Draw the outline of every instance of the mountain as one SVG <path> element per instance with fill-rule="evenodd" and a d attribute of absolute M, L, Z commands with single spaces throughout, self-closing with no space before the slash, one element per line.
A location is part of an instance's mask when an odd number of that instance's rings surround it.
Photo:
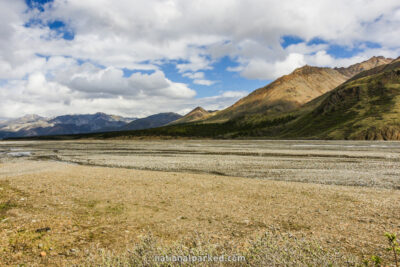
<path fill-rule="evenodd" d="M 197 107 L 191 111 L 181 118 L 177 120 L 170 123 L 169 124 L 169 125 L 186 123 L 199 121 L 202 120 L 203 120 L 211 116 L 213 112 L 210 112 L 206 110 L 201 107 Z"/>
<path fill-rule="evenodd" d="M 182 116 L 178 114 L 174 113 L 170 112 L 172 113 L 161 113 L 149 116 L 145 118 L 135 120 L 128 124 L 120 128 L 119 130 L 123 131 L 132 130 L 137 130 L 160 127 L 168 124 L 181 118 Z"/>
<path fill-rule="evenodd" d="M 89 114 L 67 115 L 60 116 L 53 118 L 47 118 L 36 115 L 26 115 L 20 118 L 3 121 L 0 122 L 0 138 L 48 135 L 76 134 L 85 133 L 116 130 L 135 119 L 119 117 L 121 116 L 110 115 L 102 113 L 97 113 L 95 114 Z"/>
<path fill-rule="evenodd" d="M 352 65 L 346 68 L 340 67 L 342 68 L 336 68 L 334 69 L 341 73 L 347 77 L 352 77 L 357 74 L 366 70 L 372 69 L 376 67 L 382 65 L 389 64 L 394 60 L 390 58 L 386 58 L 382 56 L 376 56 L 378 57 L 373 57 L 366 61 Z"/>
<path fill-rule="evenodd" d="M 286 125 L 279 135 L 285 138 L 297 137 L 307 138 L 330 139 L 393 140 L 400 140 L 400 61 L 394 61 L 393 63 L 377 67 L 359 74 L 352 79 L 325 95 L 309 104 L 314 107 L 311 111 L 307 111 L 306 107 L 298 111 L 298 114 L 305 113 L 297 119 Z"/>
<path fill-rule="evenodd" d="M 369 69 L 389 63 L 393 60 L 382 57 L 372 57 L 371 59 L 345 68 L 331 68 L 313 67 L 307 65 L 297 69 L 290 74 L 281 77 L 263 88 L 257 89 L 228 108 L 217 113 L 206 121 L 211 122 L 223 122 L 232 119 L 253 114 L 263 114 L 272 116 L 279 115 L 280 113 L 294 110 L 314 99 L 333 89 L 361 71 Z"/>
<path fill-rule="evenodd" d="M 74 125 L 77 127 L 86 127 L 90 132 L 99 131 L 103 131 L 108 129 L 110 130 L 120 128 L 135 119 L 125 118 L 119 116 L 102 113 L 101 112 L 94 114 L 72 115 L 67 115 L 59 116 L 55 118 L 50 120 L 49 122 L 57 125 Z"/>
<path fill-rule="evenodd" d="M 37 115 L 33 114 L 29 114 L 19 118 L 14 119 L 10 119 L 3 121 L 0 122 L 0 131 L 15 132 L 17 132 L 25 129 L 26 130 L 39 127 L 49 127 L 53 126 L 53 124 L 49 123 L 47 118 L 41 117 Z"/>

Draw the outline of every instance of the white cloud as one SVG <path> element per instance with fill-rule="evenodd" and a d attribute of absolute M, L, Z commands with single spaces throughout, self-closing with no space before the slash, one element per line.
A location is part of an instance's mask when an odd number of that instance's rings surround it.
<path fill-rule="evenodd" d="M 215 82 L 215 81 L 208 80 L 204 79 L 196 79 L 192 82 L 195 84 L 201 85 L 210 86 L 216 83 Z"/>
<path fill-rule="evenodd" d="M 177 64 L 176 66 L 180 73 L 182 73 L 188 71 L 193 71 L 195 72 L 199 70 L 208 70 L 212 69 L 212 65 L 211 67 L 210 65 L 212 62 L 204 57 L 200 56 L 190 56 L 188 60 L 189 60 L 189 63 L 185 63 Z"/>
<path fill-rule="evenodd" d="M 256 59 L 252 60 L 243 68 L 237 70 L 241 71 L 241 75 L 247 78 L 254 79 L 263 79 L 270 80 L 289 73 L 296 68 L 300 67 L 306 64 L 306 61 L 303 54 L 292 53 L 287 56 L 284 60 L 280 61 L 272 62 L 268 62 L 264 60 L 260 59 Z"/>
<path fill-rule="evenodd" d="M 204 72 L 187 72 L 185 73 L 181 76 L 187 77 L 191 79 L 204 79 L 205 75 Z"/>
<path fill-rule="evenodd" d="M 379 40 L 384 44 L 390 42 L 398 46 L 399 39 L 395 35 L 399 30 L 398 0 L 380 1 L 354 1 L 350 3 L 344 0 L 332 2 L 315 0 L 306 2 L 297 0 L 275 2 L 256 0 L 246 1 L 242 0 L 206 1 L 191 3 L 183 0 L 167 1 L 156 0 L 142 1 L 122 0 L 115 2 L 105 0 L 95 1 L 81 1 L 77 0 L 61 1 L 56 0 L 53 8 L 41 16 L 47 19 L 58 18 L 68 22 L 76 33 L 76 41 L 66 51 L 85 57 L 98 57 L 98 53 L 102 53 L 104 62 L 119 67 L 132 61 L 151 60 L 162 58 L 188 60 L 188 63 L 177 64 L 181 72 L 188 70 L 196 71 L 210 67 L 211 61 L 205 57 L 203 53 L 210 53 L 206 47 L 212 47 L 214 56 L 222 56 L 221 51 L 234 50 L 240 55 L 248 57 L 275 54 L 281 61 L 285 54 L 279 44 L 282 35 L 297 35 L 307 40 L 318 37 L 341 44 L 352 44 L 357 41 L 374 41 Z M 391 35 L 390 41 L 386 39 L 387 35 Z M 120 58 L 117 53 L 124 54 Z"/>
<path fill-rule="evenodd" d="M 44 75 L 40 73 L 34 73 L 29 76 L 27 80 L 21 81 L 13 81 L 6 84 L 0 92 L 0 113 L 4 117 L 15 117 L 21 115 L 21 109 L 27 114 L 37 114 L 43 116 L 52 116 L 65 114 L 82 113 L 94 113 L 100 111 L 112 114 L 118 114 L 126 116 L 133 116 L 142 117 L 161 112 L 182 112 L 183 110 L 192 109 L 196 106 L 202 106 L 208 109 L 222 109 L 232 104 L 249 92 L 226 92 L 216 96 L 203 98 L 184 98 L 172 97 L 164 95 L 153 95 L 145 97 L 134 97 L 118 95 L 105 96 L 103 95 L 90 95 L 85 92 L 73 90 L 66 86 L 52 81 L 48 81 Z M 177 94 L 180 89 L 178 85 Z"/>
<path fill-rule="evenodd" d="M 181 108 L 178 111 L 179 114 L 185 114 L 192 110 L 195 107 L 200 106 L 207 110 L 221 110 L 231 105 L 237 101 L 241 98 L 249 94 L 249 92 L 245 91 L 226 91 L 218 95 L 210 97 L 206 97 L 192 100 L 180 105 Z"/>
<path fill-rule="evenodd" d="M 222 93 L 221 97 L 228 98 L 241 98 L 249 94 L 249 92 L 243 91 L 227 91 Z"/>
<path fill-rule="evenodd" d="M 73 90 L 86 93 L 90 96 L 94 94 L 104 96 L 108 95 L 136 97 L 161 96 L 167 96 L 173 98 L 189 98 L 195 96 L 195 91 L 189 88 L 185 84 L 179 83 L 175 83 L 166 78 L 163 72 L 158 70 L 150 74 L 143 74 L 139 72 L 133 74 L 129 77 L 124 77 L 123 71 L 114 67 L 103 68 L 97 67 L 90 63 L 85 63 L 81 65 L 71 65 L 70 68 L 65 68 L 62 72 L 55 74 L 55 80 L 68 87 Z"/>
<path fill-rule="evenodd" d="M 183 73 L 182 76 L 187 77 L 191 79 L 193 79 L 193 83 L 196 84 L 208 86 L 212 85 L 216 83 L 216 81 L 213 81 L 205 79 L 205 75 L 204 72 L 185 72 L 187 73 Z"/>
<path fill-rule="evenodd" d="M 219 0 L 190 1 L 182 0 L 84 0 L 57 0 L 47 5 L 44 12 L 28 11 L 24 0 L 0 1 L 0 81 L 0 116 L 13 116 L 36 111 L 45 115 L 67 112 L 108 111 L 131 116 L 165 110 L 177 110 L 185 108 L 186 103 L 218 106 L 216 101 L 226 104 L 234 99 L 218 96 L 199 100 L 195 98 L 195 92 L 185 84 L 175 82 L 165 76 L 159 67 L 160 63 L 174 63 L 179 74 L 192 79 L 194 84 L 211 85 L 216 83 L 204 77 L 203 70 L 213 70 L 214 64 L 221 58 L 227 56 L 238 63 L 238 67 L 228 69 L 250 79 L 273 79 L 305 64 L 324 66 L 342 66 L 354 63 L 375 55 L 397 57 L 400 53 L 400 4 L 398 0 L 366 0 L 348 1 L 312 0 L 308 1 L 296 0 Z M 363 47 L 364 51 L 345 59 L 337 58 L 327 52 L 330 44 L 344 45 L 351 48 L 360 46 L 365 41 L 379 44 L 379 48 Z M 58 34 L 42 24 L 29 27 L 23 26 L 32 19 L 48 22 L 62 20 L 74 34 L 74 40 L 65 40 Z M 295 35 L 306 41 L 283 48 L 281 42 L 284 35 Z M 134 70 L 153 70 L 151 74 L 138 72 L 129 77 L 124 77 L 123 68 Z M 328 43 L 315 45 L 306 44 L 313 38 L 323 39 Z M 87 63 L 79 65 L 77 59 Z"/>

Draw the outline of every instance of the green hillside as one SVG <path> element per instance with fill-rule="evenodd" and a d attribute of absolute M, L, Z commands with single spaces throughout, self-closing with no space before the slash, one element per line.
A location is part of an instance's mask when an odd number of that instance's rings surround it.
<path fill-rule="evenodd" d="M 325 139 L 339 139 L 400 140 L 400 62 L 396 62 L 382 67 L 378 67 L 360 74 L 344 84 L 310 104 L 316 107 L 309 112 L 306 112 L 296 120 L 286 126 L 279 135 L 282 137 L 299 137 Z"/>

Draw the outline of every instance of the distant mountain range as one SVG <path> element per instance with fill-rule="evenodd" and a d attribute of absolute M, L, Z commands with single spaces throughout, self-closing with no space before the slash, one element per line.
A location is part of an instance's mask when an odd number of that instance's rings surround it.
<path fill-rule="evenodd" d="M 175 113 L 161 113 L 138 119 L 136 118 L 126 118 L 119 116 L 102 113 L 94 114 L 63 115 L 53 118 L 47 118 L 32 114 L 14 119 L 6 119 L 0 120 L 0 139 L 8 138 L 59 135 L 82 134 L 87 133 L 104 132 L 117 131 L 138 130 L 159 127 L 166 125 L 171 122 L 179 119 L 183 116 Z"/>
<path fill-rule="evenodd" d="M 199 106 L 184 116 L 172 113 L 164 113 L 133 121 L 119 128 L 114 132 L 84 135 L 84 137 L 104 138 L 146 136 L 202 137 L 213 138 L 247 138 L 298 139 L 341 139 L 400 140 L 400 58 L 395 60 L 382 57 L 373 57 L 366 61 L 352 65 L 346 68 L 325 68 L 306 66 L 300 68 L 255 91 L 224 110 L 213 112 L 207 111 Z M 41 123 L 50 123 L 39 118 L 25 118 L 25 120 L 34 119 Z"/>
<path fill-rule="evenodd" d="M 52 118 L 47 118 L 32 114 L 26 115 L 22 117 L 14 119 L 6 119 L 0 120 L 0 139 L 8 138 L 41 136 L 60 135 L 80 134 L 100 132 L 139 130 L 160 127 L 168 124 L 181 118 L 183 116 L 175 113 L 161 113 L 138 119 L 136 118 L 126 118 L 119 116 L 100 113 L 93 114 L 64 115 Z"/>
<path fill-rule="evenodd" d="M 133 121 L 126 125 L 120 128 L 119 130 L 123 131 L 134 130 L 139 130 L 153 128 L 160 127 L 168 124 L 181 118 L 183 116 L 175 113 L 158 113 L 160 114 L 151 115 L 151 116 Z"/>
<path fill-rule="evenodd" d="M 26 115 L 20 118 L 0 121 L 0 138 L 46 135 L 75 134 L 117 130 L 117 129 L 136 119 L 133 118 L 124 118 L 119 116 L 104 114 L 106 113 L 97 113 L 95 114 L 65 115 L 52 118 L 47 118 L 36 115 Z"/>

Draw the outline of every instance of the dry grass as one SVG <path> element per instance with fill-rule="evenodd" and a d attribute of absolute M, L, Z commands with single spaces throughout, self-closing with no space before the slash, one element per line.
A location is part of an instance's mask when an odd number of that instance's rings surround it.
<path fill-rule="evenodd" d="M 96 251 L 103 248 L 115 255 L 105 259 L 130 261 L 129 255 L 124 255 L 129 247 L 134 251 L 138 246 L 133 245 L 150 233 L 159 244 L 147 253 L 151 253 L 158 249 L 176 252 L 179 246 L 184 253 L 202 243 L 205 248 L 213 245 L 214 252 L 236 252 L 256 257 L 254 266 L 270 259 L 261 259 L 259 255 L 274 255 L 285 262 L 296 261 L 310 262 L 310 254 L 298 252 L 311 244 L 318 263 L 331 259 L 337 252 L 349 259 L 356 255 L 359 259 L 375 254 L 384 256 L 386 243 L 383 233 L 400 231 L 400 194 L 398 190 L 298 183 L 202 174 L 151 171 L 72 165 L 64 163 L 20 160 L 0 164 L 0 203 L 5 207 L 0 212 L 1 220 L 0 247 L 0 265 L 23 263 L 27 264 L 60 265 L 68 263 L 95 263 L 104 260 Z M 272 232 L 275 237 L 266 241 L 260 238 L 266 232 Z M 305 240 L 300 246 L 286 238 L 289 234 L 298 240 Z M 259 253 L 252 250 L 256 242 Z M 39 256 L 43 250 L 47 253 L 46 257 Z M 286 254 L 281 250 L 286 246 L 289 250 Z"/>
<path fill-rule="evenodd" d="M 267 232 L 258 239 L 249 243 L 247 247 L 239 249 L 231 246 L 227 247 L 218 246 L 208 243 L 194 242 L 189 247 L 178 243 L 167 246 L 163 246 L 157 243 L 155 239 L 151 236 L 146 236 L 125 253 L 121 253 L 115 254 L 109 251 L 101 250 L 94 254 L 89 254 L 84 266 L 171 266 L 171 264 L 182 266 L 345 266 L 356 266 L 360 261 L 356 258 L 349 258 L 338 252 L 324 250 L 317 244 L 308 242 L 303 239 L 299 239 L 292 235 L 282 234 L 275 232 Z M 181 255 L 191 255 L 191 258 L 186 258 Z M 226 258 L 228 254 L 232 258 Z M 214 255 L 218 259 L 213 259 Z M 194 261 L 192 257 L 196 257 Z"/>

